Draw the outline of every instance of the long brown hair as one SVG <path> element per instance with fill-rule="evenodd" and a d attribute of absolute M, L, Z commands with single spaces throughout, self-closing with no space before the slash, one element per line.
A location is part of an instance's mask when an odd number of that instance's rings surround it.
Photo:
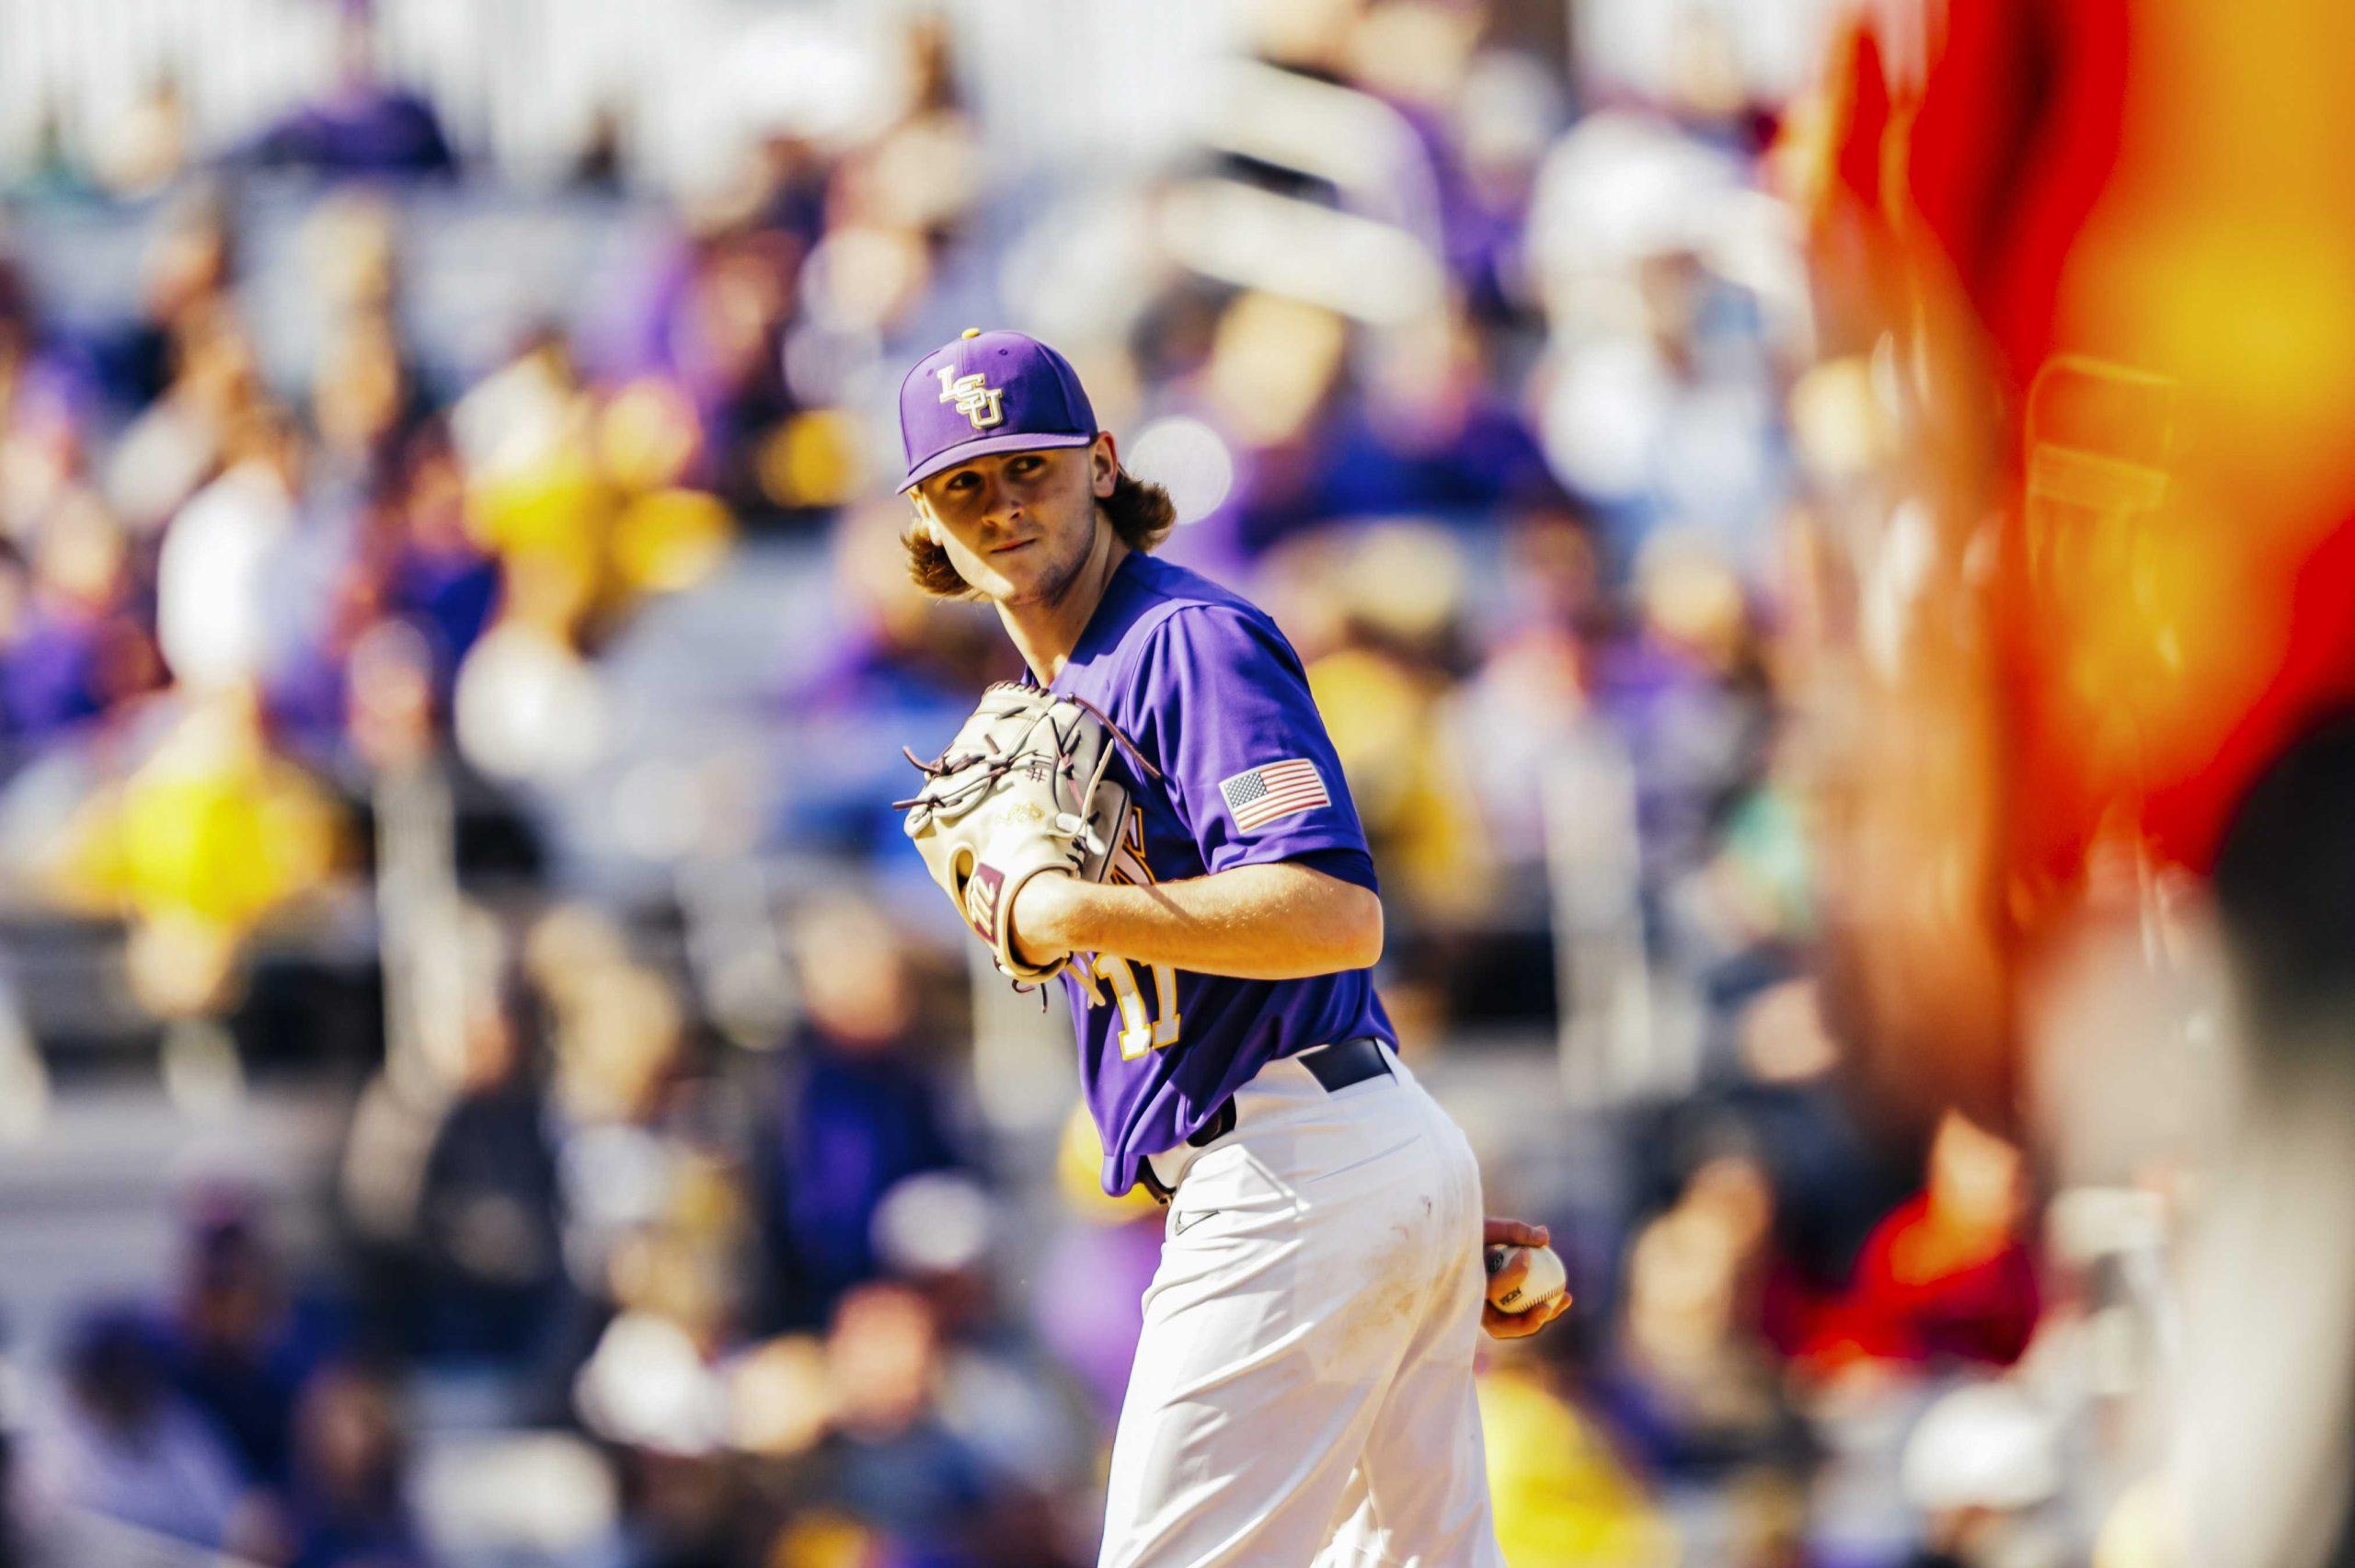
<path fill-rule="evenodd" d="M 1123 470 L 1117 473 L 1111 496 L 1097 500 L 1120 539 L 1135 551 L 1148 552 L 1164 539 L 1176 522 L 1175 506 L 1164 486 L 1138 479 Z M 977 599 L 982 597 L 957 571 L 945 548 L 912 524 L 902 537 L 909 555 L 911 578 L 925 592 L 943 599 Z"/>

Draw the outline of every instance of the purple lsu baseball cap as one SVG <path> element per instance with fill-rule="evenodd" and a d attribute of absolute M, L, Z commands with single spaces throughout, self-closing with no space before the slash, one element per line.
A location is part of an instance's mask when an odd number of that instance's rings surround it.
<path fill-rule="evenodd" d="M 970 330 L 928 356 L 909 372 L 900 388 L 900 420 L 906 467 L 902 492 L 941 470 L 985 455 L 1020 450 L 1088 445 L 1098 432 L 1092 407 L 1069 361 L 1049 346 L 1018 332 Z"/>

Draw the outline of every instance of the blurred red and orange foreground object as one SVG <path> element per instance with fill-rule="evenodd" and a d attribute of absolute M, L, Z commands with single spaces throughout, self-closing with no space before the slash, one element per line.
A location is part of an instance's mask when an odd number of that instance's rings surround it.
<path fill-rule="evenodd" d="M 2062 930 L 2087 913 L 2132 913 L 2169 876 L 2203 872 L 2234 802 L 2303 724 L 2355 692 L 2355 205 L 2346 200 L 2355 114 L 2342 63 L 2355 55 L 2355 13 L 2326 0 L 2288 0 L 2257 15 L 2183 0 L 1955 0 L 1864 7 L 1838 32 L 1821 86 L 1789 120 L 1780 166 L 1805 215 L 1818 296 L 1819 364 L 1800 380 L 1793 424 L 1820 476 L 1833 471 L 1798 548 L 1798 635 L 1832 722 L 1814 726 L 1835 1012 L 1881 1070 L 1875 1081 L 1924 1110 L 1955 1100 L 2005 1118 L 2015 1089 L 2022 984 Z"/>

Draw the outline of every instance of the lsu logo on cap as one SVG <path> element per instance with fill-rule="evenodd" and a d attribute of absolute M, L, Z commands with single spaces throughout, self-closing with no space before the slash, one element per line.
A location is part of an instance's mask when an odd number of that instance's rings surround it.
<path fill-rule="evenodd" d="M 989 387 L 980 372 L 958 377 L 953 367 L 941 366 L 936 372 L 940 383 L 939 403 L 954 405 L 957 412 L 965 416 L 976 430 L 986 429 L 1003 423 L 1002 389 Z"/>

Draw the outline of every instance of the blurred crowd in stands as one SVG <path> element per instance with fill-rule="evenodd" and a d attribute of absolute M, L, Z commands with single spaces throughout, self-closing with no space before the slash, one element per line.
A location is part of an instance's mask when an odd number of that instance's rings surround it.
<path fill-rule="evenodd" d="M 190 148 L 161 88 L 106 167 L 44 165 L 0 209 L 0 1042 L 28 1094 L 73 1093 L 76 1046 L 155 1048 L 177 1095 L 329 1079 L 352 1098 L 320 1255 L 289 1248 L 272 1207 L 231 1183 L 179 1192 L 177 1272 L 146 1300 L 97 1303 L 47 1345 L 21 1345 L 8 1412 L 9 1561 L 44 1562 L 102 1522 L 272 1564 L 1084 1564 L 1160 1210 L 1094 1191 L 1092 1131 L 1014 1135 L 977 1085 L 968 956 L 897 833 L 901 743 L 934 743 L 1013 658 L 984 612 L 925 602 L 905 581 L 888 409 L 899 370 L 965 325 L 1029 327 L 1071 354 L 1132 468 L 1170 486 L 1185 520 L 1166 549 L 1267 602 L 1303 653 L 1373 841 L 1394 935 L 1384 987 L 1404 1035 L 1490 1156 L 1491 1207 L 1554 1225 L 1580 1308 L 1483 1375 L 1499 1531 L 1512 1564 L 2044 1563 L 2080 1554 L 2111 1500 L 2072 1494 L 2063 1453 L 2090 1408 L 2055 1287 L 2021 1150 L 1963 1117 L 1892 1128 L 1857 1112 L 1809 978 L 1809 875 L 1777 619 L 1799 612 L 1786 524 L 1842 437 L 1792 416 L 1809 303 L 1770 172 L 1778 110 L 1747 90 L 1729 34 L 1692 9 L 1648 94 L 1591 95 L 1468 0 L 1279 6 L 1221 84 L 1223 143 L 1147 183 L 1046 194 L 995 182 L 943 29 L 914 24 L 895 43 L 899 98 L 852 138 L 761 137 L 730 187 L 665 203 L 630 187 L 607 140 L 584 148 L 559 224 L 520 198 L 505 250 L 436 249 L 433 226 L 500 203 L 420 98 L 371 75 L 362 7 L 337 81 L 248 144 Z M 529 297 L 462 342 L 416 304 L 418 256 L 463 270 L 571 244 L 581 220 L 639 235 L 581 299 Z M 1634 985 L 1648 1005 L 1650 1052 L 1562 1099 L 1555 1037 L 1588 984 Z M 77 223 L 142 258 L 116 309 L 52 310 Z M 131 1010 L 41 989 L 22 956 L 72 938 Z M 1613 938 L 1633 981 L 1564 948 Z"/>

